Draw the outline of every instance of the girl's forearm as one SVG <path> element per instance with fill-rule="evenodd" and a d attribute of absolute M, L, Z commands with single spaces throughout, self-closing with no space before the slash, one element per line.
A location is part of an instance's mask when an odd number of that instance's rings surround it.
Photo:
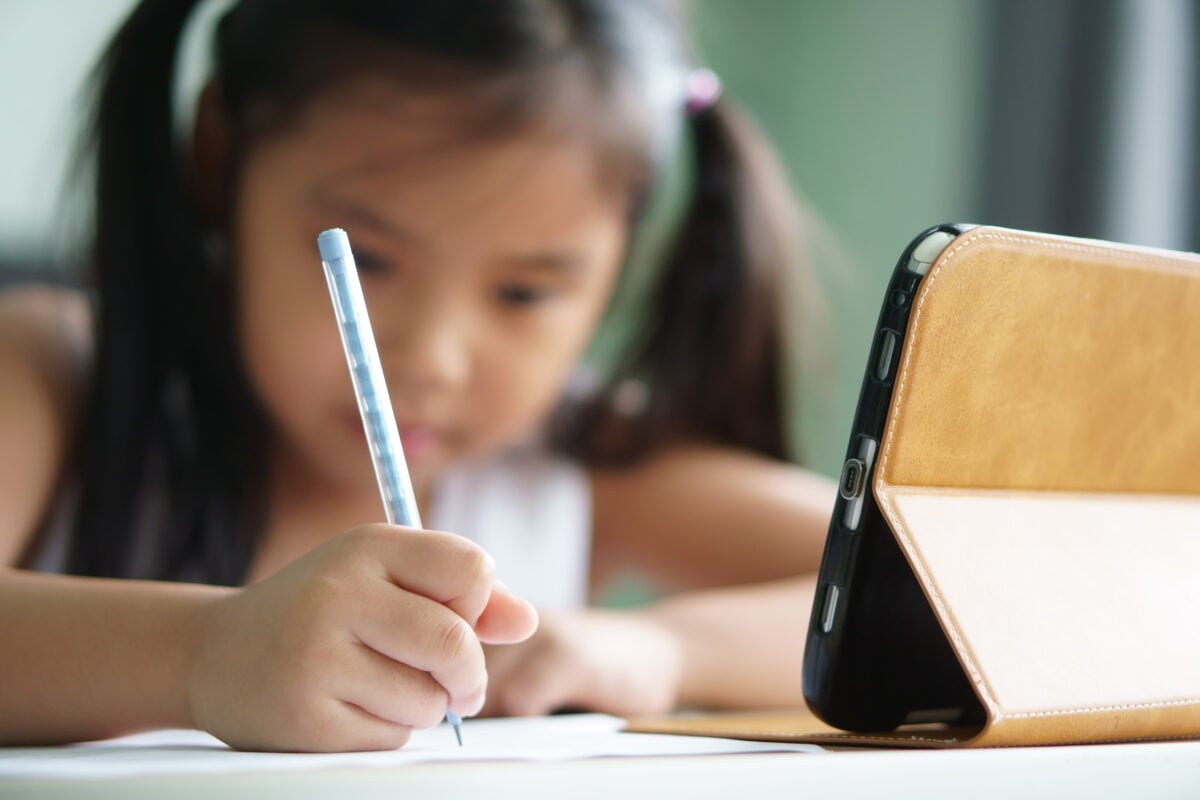
<path fill-rule="evenodd" d="M 192 727 L 187 688 L 193 655 L 201 636 L 205 610 L 233 590 L 209 586 L 54 576 L 9 569 L 0 571 L 0 641 L 4 654 L 0 661 L 0 744 L 47 744 L 95 739 L 156 727 Z"/>
<path fill-rule="evenodd" d="M 727 708 L 787 708 L 804 706 L 801 676 L 803 650 L 815 583 L 811 577 L 753 585 L 692 592 L 668 597 L 645 611 L 677 637 L 682 649 L 682 668 L 678 705 L 684 707 Z"/>

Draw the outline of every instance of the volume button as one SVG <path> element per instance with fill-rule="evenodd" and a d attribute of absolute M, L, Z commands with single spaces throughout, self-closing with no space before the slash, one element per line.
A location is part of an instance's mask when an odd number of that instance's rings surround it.
<path fill-rule="evenodd" d="M 893 359 L 895 353 L 897 338 L 894 332 L 885 330 L 881 335 L 878 350 L 878 355 L 875 368 L 875 377 L 881 381 L 886 381 L 890 377 Z"/>
<path fill-rule="evenodd" d="M 838 587 L 833 584 L 829 584 L 826 588 L 821 616 L 821 628 L 822 632 L 827 634 L 832 631 L 836 616 L 839 593 Z"/>

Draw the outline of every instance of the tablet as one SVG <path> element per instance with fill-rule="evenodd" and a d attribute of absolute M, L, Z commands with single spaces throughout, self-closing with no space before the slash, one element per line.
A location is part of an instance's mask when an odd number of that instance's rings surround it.
<path fill-rule="evenodd" d="M 973 743 L 1023 744 L 1200 734 L 1200 469 L 1200 257 L 1185 253 L 981 226 L 941 225 L 923 232 L 904 249 L 886 289 L 845 457 L 807 634 L 803 672 L 804 696 L 814 712 L 834 727 L 856 732 L 889 731 L 908 725 L 947 725 Z"/>

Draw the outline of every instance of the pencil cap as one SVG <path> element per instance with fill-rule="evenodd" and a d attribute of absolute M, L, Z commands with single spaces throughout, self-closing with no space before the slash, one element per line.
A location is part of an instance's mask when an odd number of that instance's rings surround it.
<path fill-rule="evenodd" d="M 331 263 L 339 259 L 344 259 L 350 255 L 350 248 L 347 234 L 342 228 L 331 228 L 320 233 L 317 240 L 319 250 L 322 260 Z"/>

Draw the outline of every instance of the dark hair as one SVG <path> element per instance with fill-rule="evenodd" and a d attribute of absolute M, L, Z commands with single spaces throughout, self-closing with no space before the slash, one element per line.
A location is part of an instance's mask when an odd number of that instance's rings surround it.
<path fill-rule="evenodd" d="M 669 440 L 693 438 L 746 447 L 777 458 L 785 453 L 776 279 L 793 267 L 786 191 L 767 151 L 726 101 L 687 117 L 684 112 L 688 58 L 673 0 L 241 0 L 221 19 L 213 44 L 214 77 L 233 136 L 234 160 L 258 139 L 279 130 L 325 89 L 361 71 L 388 66 L 404 77 L 419 73 L 421 85 L 475 93 L 476 132 L 486 135 L 533 118 L 558 102 L 573 102 L 590 110 L 586 124 L 629 169 L 631 209 L 639 208 L 686 126 L 695 156 L 695 191 L 656 289 L 649 322 L 596 393 L 564 405 L 552 430 L 556 446 L 592 464 L 629 463 Z M 77 448 L 78 496 L 66 568 L 80 574 L 196 579 L 232 584 L 241 581 L 263 520 L 265 421 L 248 385 L 233 335 L 231 280 L 206 252 L 205 223 L 191 191 L 181 139 L 174 134 L 173 99 L 177 50 L 196 0 L 143 0 L 122 26 L 102 59 L 92 131 L 97 181 L 93 267 L 97 303 L 95 376 Z M 631 380 L 647 387 L 649 401 L 633 414 L 613 400 Z"/>
<path fill-rule="evenodd" d="M 636 461 L 666 442 L 693 439 L 746 448 L 777 459 L 787 458 L 789 449 L 783 404 L 785 396 L 780 297 L 783 271 L 802 269 L 796 230 L 800 215 L 772 152 L 743 114 L 725 100 L 689 116 L 695 175 L 693 191 L 649 305 L 649 316 L 599 391 L 561 412 L 555 438 L 563 449 L 595 465 L 625 465 Z M 619 398 L 633 384 L 646 399 L 630 410 Z"/>

